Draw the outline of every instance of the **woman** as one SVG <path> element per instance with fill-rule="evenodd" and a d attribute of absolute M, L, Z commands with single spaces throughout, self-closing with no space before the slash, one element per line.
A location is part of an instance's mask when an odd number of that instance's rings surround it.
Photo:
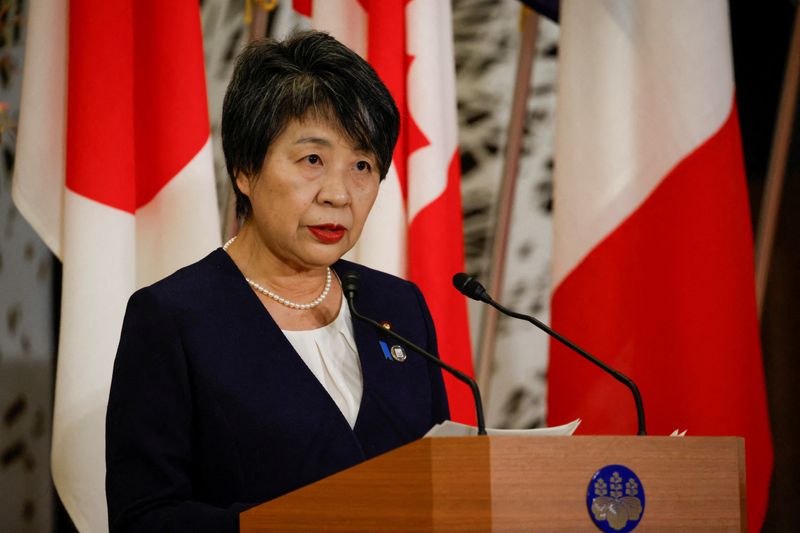
<path fill-rule="evenodd" d="M 436 351 L 434 327 L 420 291 L 411 283 L 340 259 L 357 241 L 389 166 L 399 127 L 399 115 L 388 91 L 365 61 L 329 36 L 309 31 L 282 42 L 264 41 L 250 45 L 239 58 L 223 105 L 222 142 L 242 224 L 237 237 L 205 258 L 136 293 L 129 301 L 114 369 L 107 418 L 107 493 L 111 531 L 237 531 L 239 512 L 421 437 L 431 426 L 449 417 L 440 371 L 413 353 L 403 362 L 383 356 L 381 332 L 366 323 L 351 320 L 339 279 L 350 269 L 360 274 L 359 311 L 384 322 L 427 350 Z"/>

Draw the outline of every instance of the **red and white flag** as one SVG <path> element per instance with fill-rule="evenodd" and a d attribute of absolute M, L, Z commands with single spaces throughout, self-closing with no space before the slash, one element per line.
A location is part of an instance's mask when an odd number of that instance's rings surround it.
<path fill-rule="evenodd" d="M 20 211 L 63 263 L 63 287 L 52 446 L 52 474 L 60 496 L 79 531 L 107 531 L 105 491 L 104 422 L 112 367 L 127 299 L 136 290 L 209 253 L 220 241 L 207 106 L 199 9 L 197 0 L 162 2 L 155 0 L 63 0 L 51 2 L 33 1 L 30 6 L 13 197 Z"/>
<path fill-rule="evenodd" d="M 735 435 L 745 437 L 749 530 L 758 531 L 765 515 L 772 464 L 772 452 L 755 302 L 752 236 L 734 89 L 728 9 L 726 0 L 674 0 L 669 2 L 630 0 L 613 2 L 561 2 L 554 205 L 554 285 L 552 327 L 635 380 L 643 395 L 649 435 L 667 435 L 677 428 L 691 435 Z M 635 434 L 636 418 L 630 391 L 558 343 L 551 343 L 548 420 L 555 425 L 581 416 L 583 433 Z"/>
<path fill-rule="evenodd" d="M 411 280 L 419 286 L 426 297 L 437 331 L 439 348 L 444 361 L 471 375 L 472 365 L 466 301 L 451 285 L 452 275 L 464 269 L 463 233 L 460 188 L 460 165 L 458 147 L 451 3 L 438 0 L 294 0 L 294 10 L 310 19 L 312 27 L 328 32 L 368 60 L 392 93 L 401 113 L 401 131 L 391 167 L 358 244 L 347 256 L 352 260 Z M 474 403 L 469 389 L 446 373 L 445 378 L 452 419 L 468 423 L 475 423 Z"/>

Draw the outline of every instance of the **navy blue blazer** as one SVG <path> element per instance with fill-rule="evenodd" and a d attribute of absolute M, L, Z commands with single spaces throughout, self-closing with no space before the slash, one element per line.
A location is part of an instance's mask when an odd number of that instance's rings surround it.
<path fill-rule="evenodd" d="M 238 531 L 238 515 L 242 510 L 286 493 L 421 437 L 431 426 L 449 417 L 441 371 L 411 351 L 405 363 L 386 358 L 378 341 L 395 344 L 371 326 L 353 318 L 354 333 L 363 375 L 363 395 L 355 427 L 351 428 L 330 396 L 296 353 L 228 255 L 219 248 L 204 259 L 133 295 L 128 303 L 114 369 L 107 415 L 106 438 L 106 483 L 110 531 Z M 413 283 L 342 260 L 332 266 L 341 278 L 348 269 L 359 272 L 361 283 L 356 302 L 360 312 L 379 321 L 388 321 L 396 331 L 435 354 L 437 347 L 433 324 L 422 295 Z"/>

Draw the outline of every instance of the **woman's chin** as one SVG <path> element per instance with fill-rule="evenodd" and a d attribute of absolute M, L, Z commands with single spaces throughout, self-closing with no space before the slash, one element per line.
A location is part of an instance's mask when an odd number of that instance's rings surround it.
<path fill-rule="evenodd" d="M 319 243 L 314 245 L 299 257 L 306 267 L 313 268 L 326 267 L 332 265 L 342 257 L 348 251 L 350 247 L 340 242 L 334 245 L 328 244 L 323 244 Z"/>

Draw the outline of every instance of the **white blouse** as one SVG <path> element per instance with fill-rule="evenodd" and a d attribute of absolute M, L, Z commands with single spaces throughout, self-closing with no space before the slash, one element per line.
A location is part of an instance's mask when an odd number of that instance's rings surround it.
<path fill-rule="evenodd" d="M 307 366 L 330 395 L 352 428 L 355 424 L 358 414 L 363 391 L 363 377 L 355 341 L 349 308 L 344 297 L 342 297 L 342 304 L 335 320 L 329 324 L 317 329 L 296 331 L 282 330 L 284 334 Z"/>

